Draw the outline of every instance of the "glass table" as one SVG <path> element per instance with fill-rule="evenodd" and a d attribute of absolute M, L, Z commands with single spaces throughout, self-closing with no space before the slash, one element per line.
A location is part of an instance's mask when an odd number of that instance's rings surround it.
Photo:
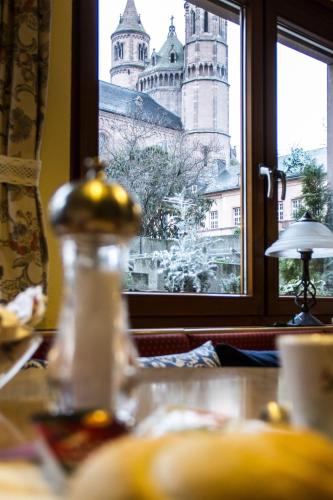
<path fill-rule="evenodd" d="M 137 422 L 141 423 L 156 410 L 166 405 L 173 405 L 212 411 L 227 417 L 238 419 L 256 419 L 267 402 L 278 398 L 280 390 L 279 369 L 249 368 L 144 368 L 139 374 L 141 382 L 136 389 L 137 407 Z M 26 370 L 22 370 L 0 390 L 0 472 L 5 467 L 10 469 L 10 474 L 17 472 L 15 461 L 9 466 L 7 460 L 12 453 L 29 460 L 29 455 L 25 455 L 27 449 L 34 448 L 33 444 L 39 436 L 31 422 L 31 415 L 47 410 L 50 395 L 47 379 L 47 370 L 40 368 L 31 368 Z M 51 488 L 51 495 L 44 498 L 54 498 L 53 491 L 59 491 L 60 499 L 67 479 L 51 459 L 43 459 L 40 467 L 28 461 L 24 462 L 26 474 L 30 477 L 34 477 L 34 484 L 37 489 L 47 487 Z M 48 485 L 44 486 L 46 476 Z M 0 489 L 2 484 L 0 478 Z"/>
<path fill-rule="evenodd" d="M 141 382 L 135 390 L 137 401 L 137 420 L 140 422 L 158 408 L 167 405 L 174 405 L 206 410 L 216 412 L 225 416 L 240 419 L 253 419 L 258 418 L 266 403 L 270 401 L 283 399 L 283 388 L 280 381 L 279 370 L 274 368 L 145 368 L 140 370 L 139 377 Z M 46 410 L 50 397 L 47 381 L 47 369 L 31 368 L 20 372 L 6 385 L 0 390 L 0 450 L 7 446 L 17 444 L 18 436 L 20 442 L 27 441 L 34 439 L 35 435 L 30 419 L 31 415 Z M 1 432 L 1 427 L 8 425 L 13 432 Z"/>

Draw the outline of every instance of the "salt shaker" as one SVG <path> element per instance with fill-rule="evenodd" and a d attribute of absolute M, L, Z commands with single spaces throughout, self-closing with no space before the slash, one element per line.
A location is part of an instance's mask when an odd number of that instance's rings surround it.
<path fill-rule="evenodd" d="M 80 181 L 66 184 L 55 193 L 51 200 L 49 210 L 51 224 L 60 241 L 64 275 L 63 300 L 58 325 L 58 333 L 53 346 L 50 351 L 48 370 L 51 384 L 56 395 L 56 408 L 63 413 L 82 409 L 103 408 L 112 412 L 116 411 L 116 402 L 121 395 L 126 396 L 126 389 L 130 386 L 136 370 L 135 365 L 136 352 L 127 330 L 127 311 L 122 289 L 123 262 L 129 239 L 137 233 L 140 221 L 140 208 L 120 185 L 106 182 L 102 164 L 89 159 L 86 178 Z"/>

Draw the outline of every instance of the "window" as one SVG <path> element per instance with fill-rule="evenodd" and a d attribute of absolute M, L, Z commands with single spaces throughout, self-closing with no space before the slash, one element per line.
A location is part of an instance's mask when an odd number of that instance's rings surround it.
<path fill-rule="evenodd" d="M 175 63 L 176 61 L 176 54 L 175 52 L 171 52 L 170 55 L 170 63 Z"/>
<path fill-rule="evenodd" d="M 292 219 L 295 219 L 300 217 L 300 213 L 302 206 L 302 200 L 301 198 L 298 198 L 291 200 L 291 215 Z"/>
<path fill-rule="evenodd" d="M 194 10 L 191 10 L 191 33 L 193 36 L 196 32 L 196 15 Z"/>
<path fill-rule="evenodd" d="M 144 61 L 146 59 L 147 55 L 147 49 L 144 44 L 139 44 L 138 47 L 138 54 L 139 60 Z"/>
<path fill-rule="evenodd" d="M 222 37 L 226 36 L 225 35 L 225 21 L 223 19 L 219 19 L 219 35 Z"/>
<path fill-rule="evenodd" d="M 208 163 L 208 160 L 209 150 L 208 146 L 204 145 L 202 149 L 203 157 L 204 166 L 207 167 Z"/>
<path fill-rule="evenodd" d="M 234 226 L 240 226 L 241 222 L 241 212 L 240 207 L 234 207 L 233 210 L 233 222 Z"/>
<path fill-rule="evenodd" d="M 278 204 L 278 221 L 280 222 L 284 220 L 284 203 L 281 201 L 279 201 Z"/>
<path fill-rule="evenodd" d="M 218 227 L 218 211 L 216 210 L 212 210 L 214 211 L 210 211 L 210 229 L 217 229 Z"/>
<path fill-rule="evenodd" d="M 208 26 L 208 12 L 206 11 L 204 11 L 204 32 L 208 32 L 209 31 Z"/>
<path fill-rule="evenodd" d="M 158 53 L 161 62 L 159 72 L 152 65 L 139 69 L 131 54 L 127 55 L 126 66 L 132 73 L 129 78 L 115 70 L 118 66 L 109 68 L 108 59 L 101 59 L 100 64 L 111 77 L 110 83 L 103 78 L 100 85 L 100 137 L 114 137 L 108 149 L 109 155 L 106 172 L 109 177 L 125 186 L 138 200 L 144 209 L 140 235 L 131 247 L 127 272 L 128 290 L 157 293 L 177 293 L 181 292 L 225 294 L 234 293 L 235 285 L 227 286 L 225 260 L 233 266 L 234 278 L 240 294 L 246 294 L 247 280 L 247 266 L 245 262 L 245 241 L 242 249 L 240 241 L 245 234 L 233 234 L 233 243 L 240 249 L 236 257 L 229 242 L 230 225 L 225 225 L 219 234 L 203 234 L 203 228 L 218 229 L 218 210 L 220 205 L 234 203 L 240 206 L 244 202 L 241 195 L 244 163 L 241 141 L 242 129 L 239 113 L 242 105 L 240 101 L 241 77 L 239 70 L 241 59 L 241 13 L 238 8 L 237 23 L 230 19 L 224 27 L 230 36 L 229 44 L 221 40 L 217 32 L 207 37 L 203 35 L 208 29 L 209 12 L 196 8 L 174 2 L 179 19 L 185 18 L 177 27 L 172 23 L 161 38 L 162 49 Z M 138 37 L 147 37 L 147 43 L 138 43 L 139 59 L 142 60 L 145 47 L 149 48 L 149 30 L 154 31 L 156 20 L 152 19 L 149 26 L 150 10 L 148 2 L 141 16 L 147 33 L 141 33 L 142 25 L 136 29 L 132 11 L 130 17 L 133 33 L 126 29 L 129 46 L 134 45 Z M 188 29 L 193 19 L 191 12 L 196 13 L 198 38 L 194 43 Z M 215 68 L 217 62 L 220 68 L 232 65 L 230 83 Z M 199 278 L 194 277 L 191 290 L 187 276 L 187 268 L 196 269 Z M 188 78 L 185 70 L 188 65 L 200 68 Z M 146 95 L 139 107 L 137 92 L 139 88 Z M 214 269 L 206 279 L 207 258 Z M 151 83 L 158 76 L 158 91 L 153 92 Z M 212 13 L 211 22 L 217 27 L 219 17 Z M 122 17 L 124 25 L 129 14 L 126 7 Z M 225 175 L 221 175 L 218 162 L 222 162 Z M 177 67 L 179 71 L 171 71 L 169 64 Z M 160 146 L 161 141 L 168 145 L 163 150 Z M 233 157 L 233 168 L 227 168 Z M 106 46 L 109 37 L 100 43 Z M 198 279 L 203 282 L 197 287 Z M 233 118 L 229 121 L 229 112 Z M 229 195 L 232 190 L 232 201 Z M 111 18 L 105 14 L 103 18 Z"/>
<path fill-rule="evenodd" d="M 114 47 L 114 57 L 116 61 L 119 59 L 123 59 L 124 55 L 124 43 L 117 42 Z"/>
<path fill-rule="evenodd" d="M 187 86 L 189 98 L 195 107 L 185 126 L 195 137 L 196 126 L 205 132 L 209 123 L 204 121 L 208 105 L 200 107 L 200 94 L 192 94 L 187 80 L 204 81 L 224 81 L 238 97 L 238 108 L 225 114 L 230 128 L 237 129 L 233 122 L 238 119 L 239 140 L 234 142 L 232 133 L 231 146 L 237 146 L 236 162 L 227 149 L 222 157 L 208 139 L 205 145 L 212 147 L 207 164 L 211 166 L 209 173 L 214 181 L 206 198 L 207 206 L 214 200 L 221 214 L 228 197 L 228 209 L 220 223 L 219 231 L 225 240 L 235 242 L 235 246 L 225 245 L 225 249 L 232 248 L 234 259 L 229 268 L 240 270 L 232 279 L 237 279 L 239 293 L 229 294 L 211 287 L 206 294 L 186 293 L 167 293 L 159 287 L 157 274 L 155 283 L 157 292 L 137 292 L 137 281 L 131 288 L 136 291 L 128 294 L 133 326 L 137 327 L 253 324 L 282 321 L 296 311 L 292 298 L 279 297 L 278 263 L 274 258 L 264 258 L 265 247 L 277 239 L 279 227 L 277 214 L 278 210 L 279 191 L 275 183 L 273 198 L 266 199 L 266 182 L 258 176 L 258 164 L 277 165 L 281 158 L 289 154 L 283 147 L 284 115 L 287 120 L 297 116 L 292 98 L 289 106 L 283 106 L 277 78 L 282 77 L 283 66 L 278 62 L 280 49 L 278 44 L 325 63 L 329 82 L 332 65 L 333 33 L 333 4 L 325 0 L 292 1 L 282 0 L 246 0 L 219 2 L 197 0 L 195 6 L 189 5 L 186 29 L 192 45 L 189 50 L 197 53 L 203 28 L 204 10 L 221 18 L 209 27 L 212 31 L 214 26 L 221 42 L 227 40 L 228 45 L 238 37 L 240 51 L 229 50 L 228 62 L 213 63 L 214 76 L 210 74 L 210 61 L 185 58 L 188 67 L 182 69 L 184 76 L 183 88 Z M 73 119 L 73 161 L 73 166 L 80 164 L 79 156 L 96 154 L 97 132 L 94 128 L 93 104 L 96 115 L 97 106 L 94 92 L 95 63 L 90 64 L 90 74 L 87 73 L 88 54 L 94 54 L 91 32 L 87 21 L 88 30 L 81 27 L 80 45 L 80 74 L 73 73 L 73 110 L 77 108 L 79 120 Z M 300 176 L 290 171 L 287 175 L 287 196 L 284 205 L 284 224 L 292 220 L 292 200 L 303 198 L 299 189 Z M 174 194 L 165 197 L 164 204 L 168 212 L 171 204 L 180 214 L 192 210 L 191 201 L 179 191 L 176 200 Z M 315 314 L 325 320 L 331 315 L 329 299 L 318 299 Z M 226 168 L 223 174 L 224 191 L 216 181 L 218 170 L 216 159 L 226 157 Z M 332 131 L 331 112 L 315 127 L 328 136 Z M 306 83 L 312 83 L 315 91 L 318 87 L 317 72 L 307 72 Z M 202 92 L 221 108 L 220 97 L 206 89 Z M 196 178 L 197 196 L 207 189 L 206 182 Z M 233 65 L 241 68 L 238 87 L 233 78 Z M 321 90 L 317 92 L 330 104 L 329 93 L 325 94 Z M 135 279 L 140 280 L 142 267 L 137 267 Z M 222 131 L 217 122 L 213 113 L 211 123 Z M 123 61 L 131 55 L 123 47 Z M 147 76 L 143 91 L 151 89 Z M 136 68 L 124 68 L 131 70 L 130 78 L 134 79 Z M 328 156 L 333 141 L 326 141 Z M 311 123 L 310 111 L 303 123 Z M 170 112 L 180 117 L 179 107 Z M 142 13 L 142 27 L 148 28 Z M 153 45 L 147 45 L 149 58 Z M 238 34 L 234 38 L 231 34 L 233 27 Z M 164 160 L 162 152 L 157 150 L 160 160 Z M 287 62 L 287 58 L 279 58 L 283 65 Z M 152 79 L 158 84 L 158 72 Z M 170 86 L 163 84 L 163 90 L 168 91 Z M 165 120 L 168 115 L 155 114 Z M 293 147 L 299 147 L 296 138 Z M 74 22 L 81 18 L 73 15 Z M 89 103 L 83 98 L 90 95 Z M 306 101 L 311 104 L 313 96 Z M 163 83 L 166 72 L 163 68 Z M 141 265 L 146 257 L 143 253 Z M 101 86 L 100 97 L 104 94 Z M 239 208 L 238 215 L 233 209 Z"/>

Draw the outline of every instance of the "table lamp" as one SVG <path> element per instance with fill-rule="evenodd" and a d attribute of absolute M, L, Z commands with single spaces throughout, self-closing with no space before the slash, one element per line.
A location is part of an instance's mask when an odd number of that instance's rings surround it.
<path fill-rule="evenodd" d="M 333 256 L 333 233 L 326 225 L 314 220 L 309 212 L 306 212 L 300 220 L 292 224 L 280 234 L 278 239 L 266 250 L 265 255 L 280 258 L 300 258 L 302 261 L 302 276 L 300 281 L 295 288 L 295 303 L 300 307 L 301 312 L 293 317 L 287 324 L 290 326 L 304 326 L 319 325 L 323 324 L 316 317 L 311 314 L 310 309 L 316 304 L 316 288 L 310 279 L 309 266 L 309 261 L 313 258 L 323 258 Z"/>

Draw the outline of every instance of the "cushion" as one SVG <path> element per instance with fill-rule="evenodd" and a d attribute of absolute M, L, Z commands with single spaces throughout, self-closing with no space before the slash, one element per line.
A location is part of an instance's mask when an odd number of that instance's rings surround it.
<path fill-rule="evenodd" d="M 140 367 L 155 367 L 159 368 L 170 367 L 219 367 L 221 366 L 218 355 L 216 354 L 215 349 L 211 341 L 207 341 L 206 343 L 191 351 L 183 353 L 177 354 L 149 357 L 141 357 L 137 359 Z"/>
<path fill-rule="evenodd" d="M 254 350 L 242 350 L 221 342 L 215 346 L 215 349 L 220 361 L 221 366 L 255 367 L 280 367 L 279 353 L 275 350 L 258 351 Z"/>

